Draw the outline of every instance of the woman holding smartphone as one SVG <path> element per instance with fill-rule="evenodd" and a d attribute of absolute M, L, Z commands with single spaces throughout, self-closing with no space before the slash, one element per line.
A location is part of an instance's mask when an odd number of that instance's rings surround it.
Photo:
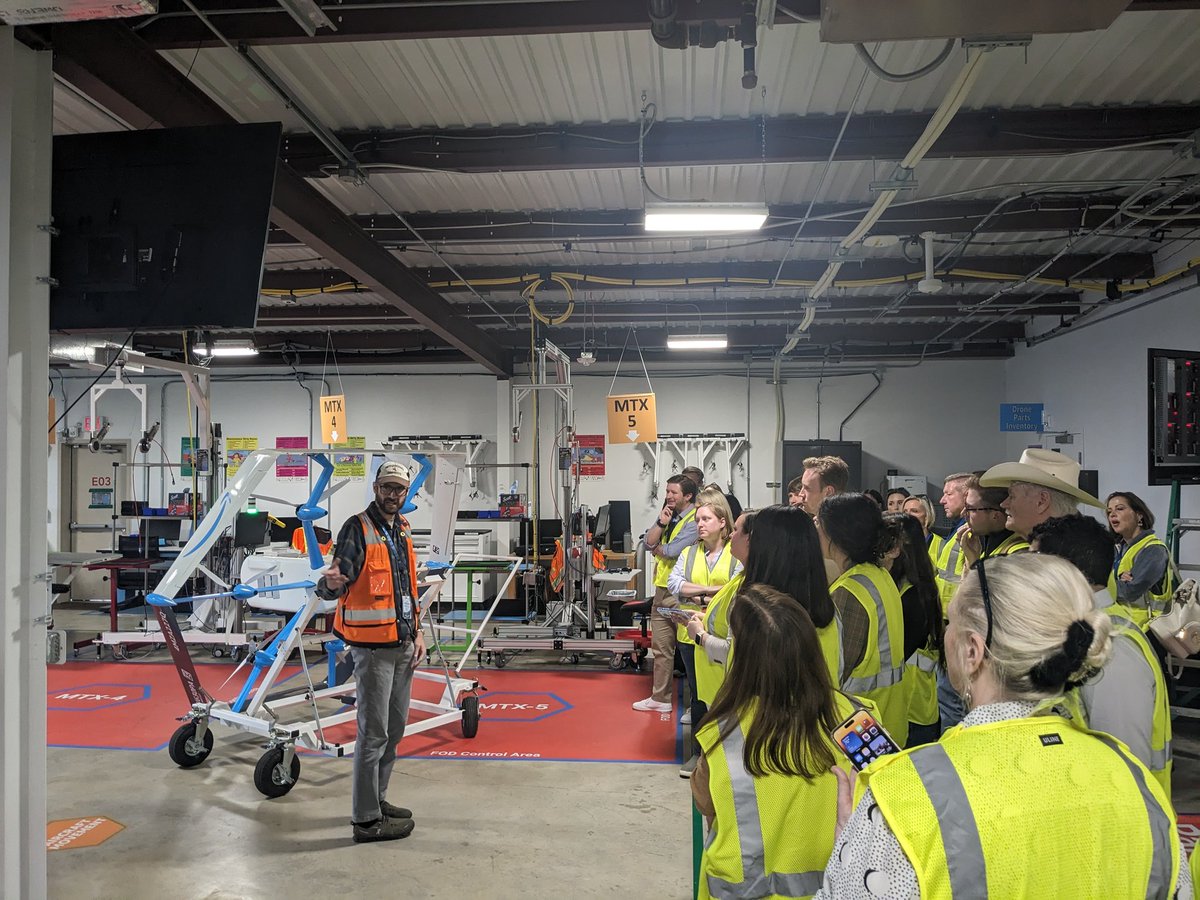
<path fill-rule="evenodd" d="M 680 555 L 668 579 L 668 590 L 679 599 L 679 607 L 671 611 L 671 617 L 677 624 L 677 643 L 684 663 L 691 702 L 681 724 L 699 723 L 707 707 L 697 694 L 695 643 L 685 627 L 692 615 L 702 612 L 711 600 L 741 569 L 741 565 L 732 555 L 729 541 L 732 519 L 723 491 L 705 487 L 697 497 L 695 520 L 700 540 Z M 693 738 L 692 754 L 680 771 L 681 777 L 690 777 L 698 759 L 699 747 Z"/>
<path fill-rule="evenodd" d="M 1092 590 L 1072 564 L 1051 556 L 1027 553 L 983 560 L 966 573 L 950 607 L 944 642 L 950 682 L 967 703 L 968 715 L 939 741 L 880 759 L 862 773 L 867 789 L 850 813 L 850 780 L 842 774 L 842 813 L 848 819 L 837 840 L 818 897 L 1166 898 L 1191 896 L 1191 880 L 1177 835 L 1175 814 L 1162 787 L 1128 749 L 1109 735 L 1090 731 L 1059 714 L 1065 692 L 1095 676 L 1111 653 L 1111 622 L 1103 610 L 1094 608 Z"/>
<path fill-rule="evenodd" d="M 755 512 L 752 522 L 753 537 L 735 530 L 731 543 L 734 556 L 745 552 L 744 583 L 763 584 L 785 593 L 806 610 L 817 629 L 819 644 L 834 683 L 838 683 L 842 663 L 840 626 L 829 594 L 821 548 L 812 520 L 801 508 L 777 505 Z M 714 598 L 704 618 L 694 615 L 687 629 L 704 653 L 697 653 L 697 679 L 701 699 L 710 704 L 723 678 L 731 649 L 728 640 L 728 611 L 740 586 L 732 582 Z"/>
<path fill-rule="evenodd" d="M 874 700 L 879 706 L 883 724 L 900 747 L 907 743 L 909 683 L 904 681 L 905 659 L 904 615 L 899 591 L 890 574 L 878 564 L 894 544 L 894 533 L 884 524 L 881 512 L 873 500 L 861 494 L 850 493 L 831 496 L 822 502 L 815 524 L 825 558 L 831 560 L 839 574 L 830 586 L 831 599 L 842 621 L 844 662 L 839 686 L 851 693 Z"/>
<path fill-rule="evenodd" d="M 834 689 L 813 622 L 806 610 L 791 597 L 766 585 L 748 584 L 729 608 L 730 638 L 737 648 L 730 661 L 728 673 L 696 734 L 704 753 L 692 777 L 692 793 L 698 809 L 706 816 L 711 832 L 702 856 L 699 897 L 807 897 L 820 887 L 823 869 L 833 847 L 839 783 L 831 768 L 849 769 L 846 758 L 835 748 L 830 732 L 862 706 Z"/>

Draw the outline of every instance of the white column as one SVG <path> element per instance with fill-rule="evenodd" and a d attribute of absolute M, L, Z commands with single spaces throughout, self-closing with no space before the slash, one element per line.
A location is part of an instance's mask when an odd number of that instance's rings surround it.
<path fill-rule="evenodd" d="M 35 898 L 46 896 L 46 652 L 47 532 L 48 288 L 36 279 L 49 275 L 49 235 L 37 228 L 50 222 L 50 180 L 52 119 L 51 53 L 34 52 L 15 40 L 13 29 L 0 26 L 0 349 L 4 354 L 0 386 L 6 402 L 6 420 L 0 430 L 0 506 L 5 520 L 0 552 L 3 594 L 0 598 L 0 769 L 0 896 Z"/>

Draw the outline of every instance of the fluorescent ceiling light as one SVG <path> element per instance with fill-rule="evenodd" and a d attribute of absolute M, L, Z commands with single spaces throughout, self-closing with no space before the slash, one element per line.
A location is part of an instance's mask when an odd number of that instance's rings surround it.
<path fill-rule="evenodd" d="M 719 203 L 671 203 L 667 204 L 650 204 L 646 205 L 644 226 L 646 231 L 665 232 L 715 232 L 752 231 L 760 229 L 768 217 L 766 205 Z"/>
<path fill-rule="evenodd" d="M 224 341 L 214 341 L 210 344 L 203 343 L 197 344 L 193 347 L 193 353 L 199 356 L 209 356 L 211 351 L 211 357 L 246 357 L 258 355 L 258 350 L 250 340 L 226 340 Z"/>
<path fill-rule="evenodd" d="M 726 349 L 728 345 L 728 340 L 726 335 L 706 334 L 708 335 L 678 335 L 668 336 L 667 343 L 668 349 L 688 349 L 692 350 L 711 349 Z"/>

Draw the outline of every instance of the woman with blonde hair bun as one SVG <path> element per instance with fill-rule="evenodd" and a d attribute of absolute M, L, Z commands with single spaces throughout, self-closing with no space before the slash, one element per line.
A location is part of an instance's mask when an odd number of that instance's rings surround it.
<path fill-rule="evenodd" d="M 1060 713 L 1065 693 L 1096 675 L 1109 658 L 1112 643 L 1110 618 L 1094 606 L 1091 588 L 1076 568 L 1064 560 L 1037 553 L 984 560 L 966 573 L 951 605 L 945 633 L 946 661 L 951 683 L 964 699 L 969 714 L 938 742 L 878 759 L 861 774 L 866 787 L 856 807 L 850 805 L 850 778 L 841 774 L 840 831 L 818 897 L 925 897 L 1190 898 L 1191 882 L 1176 830 L 1176 817 L 1168 797 L 1147 768 L 1121 743 L 1105 733 L 1090 731 Z"/>

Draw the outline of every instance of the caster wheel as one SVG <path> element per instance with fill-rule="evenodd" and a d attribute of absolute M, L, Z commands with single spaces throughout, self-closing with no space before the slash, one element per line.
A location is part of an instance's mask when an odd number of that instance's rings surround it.
<path fill-rule="evenodd" d="M 288 793 L 298 780 L 301 766 L 299 756 L 293 756 L 289 773 L 283 769 L 283 747 L 276 747 L 267 751 L 260 759 L 255 768 L 254 777 L 254 785 L 261 793 L 270 798 L 278 798 Z"/>
<path fill-rule="evenodd" d="M 230 654 L 232 662 L 239 662 L 245 657 L 247 652 L 245 647 L 235 647 Z"/>
<path fill-rule="evenodd" d="M 495 654 L 494 659 L 495 665 L 497 669 L 503 669 L 507 663 L 507 660 L 503 652 Z"/>
<path fill-rule="evenodd" d="M 225 657 L 226 653 L 225 648 L 217 646 L 211 650 L 211 655 L 215 658 L 221 658 Z"/>
<path fill-rule="evenodd" d="M 619 671 L 627 667 L 628 663 L 627 659 L 622 654 L 613 654 L 609 664 L 611 669 L 615 671 Z"/>
<path fill-rule="evenodd" d="M 206 730 L 202 743 L 196 740 L 197 725 L 194 721 L 185 723 L 174 732 L 168 744 L 169 757 L 179 766 L 183 768 L 195 767 L 203 762 L 212 750 L 214 743 L 214 738 L 212 730 Z"/>
<path fill-rule="evenodd" d="M 477 733 L 480 719 L 479 706 L 479 699 L 476 695 L 463 697 L 461 705 L 462 712 L 461 729 L 464 738 L 474 738 Z"/>

